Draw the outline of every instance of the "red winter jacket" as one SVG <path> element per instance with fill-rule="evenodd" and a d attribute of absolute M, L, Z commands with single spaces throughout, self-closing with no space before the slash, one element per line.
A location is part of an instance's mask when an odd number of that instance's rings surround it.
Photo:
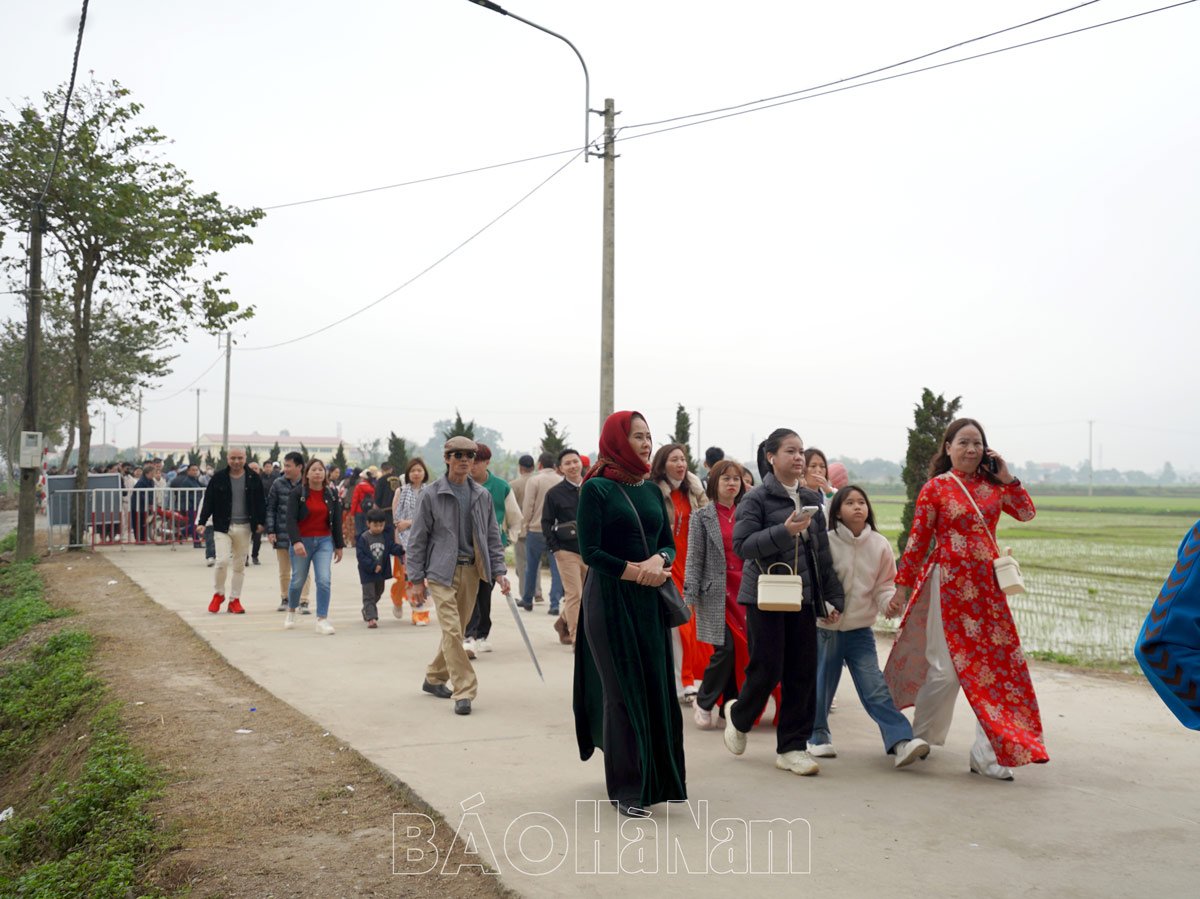
<path fill-rule="evenodd" d="M 363 513 L 362 504 L 363 499 L 370 498 L 373 502 L 375 493 L 375 484 L 369 480 L 363 479 L 356 485 L 353 493 L 350 510 L 352 514 L 359 514 Z"/>

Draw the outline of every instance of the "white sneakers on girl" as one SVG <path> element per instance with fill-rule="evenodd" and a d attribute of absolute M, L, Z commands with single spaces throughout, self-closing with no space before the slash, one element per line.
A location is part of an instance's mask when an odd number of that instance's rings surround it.
<path fill-rule="evenodd" d="M 284 624 L 284 629 L 292 629 L 295 625 L 296 612 L 290 609 L 287 612 Z"/>
<path fill-rule="evenodd" d="M 727 703 L 725 708 L 726 722 L 724 733 L 724 743 L 727 749 L 735 755 L 742 755 L 745 751 L 747 740 L 747 734 L 736 729 L 732 720 L 732 710 L 738 700 L 732 700 Z"/>
<path fill-rule="evenodd" d="M 315 627 L 316 633 L 323 635 L 331 635 L 335 633 L 335 629 L 334 628 L 327 618 L 317 618 Z"/>
<path fill-rule="evenodd" d="M 812 757 L 808 751 L 799 751 L 793 750 L 777 756 L 775 763 L 776 767 L 798 775 L 805 776 L 815 775 L 819 773 L 819 765 Z"/>
<path fill-rule="evenodd" d="M 898 742 L 894 748 L 895 768 L 903 768 L 917 760 L 926 758 L 931 750 L 929 744 L 921 738 L 912 738 L 914 739 Z"/>
<path fill-rule="evenodd" d="M 720 727 L 719 719 L 714 710 L 705 710 L 697 702 L 694 706 L 694 721 L 698 728 L 702 730 L 711 730 Z"/>
<path fill-rule="evenodd" d="M 827 758 L 834 758 L 838 755 L 832 743 L 815 743 L 809 742 L 807 750 L 812 757 Z"/>

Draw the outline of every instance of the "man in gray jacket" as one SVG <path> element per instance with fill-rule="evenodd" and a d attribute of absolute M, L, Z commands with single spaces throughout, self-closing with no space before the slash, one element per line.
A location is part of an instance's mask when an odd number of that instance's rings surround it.
<path fill-rule="evenodd" d="M 304 462 L 303 456 L 298 452 L 293 451 L 285 454 L 282 473 L 271 482 L 266 501 L 266 537 L 274 548 L 277 560 L 281 598 L 278 611 L 288 612 L 288 593 L 291 576 L 290 540 L 287 527 L 288 496 L 300 484 Z M 310 565 L 309 573 L 301 592 L 301 614 L 310 614 L 310 588 L 313 578 L 313 569 Z"/>
<path fill-rule="evenodd" d="M 428 667 L 422 690 L 440 698 L 453 698 L 455 714 L 468 715 L 477 692 L 477 678 L 463 645 L 465 625 L 471 620 L 480 580 L 498 584 L 504 594 L 510 593 L 499 530 L 490 493 L 469 476 L 477 449 L 475 442 L 463 436 L 454 436 L 443 445 L 448 473 L 422 490 L 411 529 L 407 552 L 408 578 L 412 585 L 410 598 L 420 604 L 431 597 L 442 632 L 440 650 Z"/>

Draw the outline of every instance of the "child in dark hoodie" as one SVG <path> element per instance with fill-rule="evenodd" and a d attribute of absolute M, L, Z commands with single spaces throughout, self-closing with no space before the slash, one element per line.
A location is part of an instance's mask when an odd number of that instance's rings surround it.
<path fill-rule="evenodd" d="M 386 580 L 392 576 L 391 556 L 404 561 L 404 549 L 395 541 L 390 524 L 390 513 L 382 508 L 372 508 L 366 515 L 366 529 L 356 539 L 356 553 L 362 589 L 362 615 L 369 628 L 376 628 L 378 619 L 377 603 L 383 594 Z"/>

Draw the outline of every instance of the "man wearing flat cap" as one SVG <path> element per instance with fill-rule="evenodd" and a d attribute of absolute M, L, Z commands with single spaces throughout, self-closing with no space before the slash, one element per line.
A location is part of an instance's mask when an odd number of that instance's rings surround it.
<path fill-rule="evenodd" d="M 510 590 L 499 531 L 491 495 L 469 475 L 478 449 L 475 442 L 463 436 L 454 436 L 443 445 L 447 473 L 421 492 L 410 533 L 408 549 L 408 576 L 413 586 L 411 595 L 418 603 L 428 595 L 432 599 L 442 633 L 439 652 L 427 669 L 422 690 L 440 698 L 453 698 L 455 714 L 468 715 L 477 692 L 477 678 L 463 645 L 465 627 L 471 618 L 480 582 L 497 583 L 506 595 Z"/>

